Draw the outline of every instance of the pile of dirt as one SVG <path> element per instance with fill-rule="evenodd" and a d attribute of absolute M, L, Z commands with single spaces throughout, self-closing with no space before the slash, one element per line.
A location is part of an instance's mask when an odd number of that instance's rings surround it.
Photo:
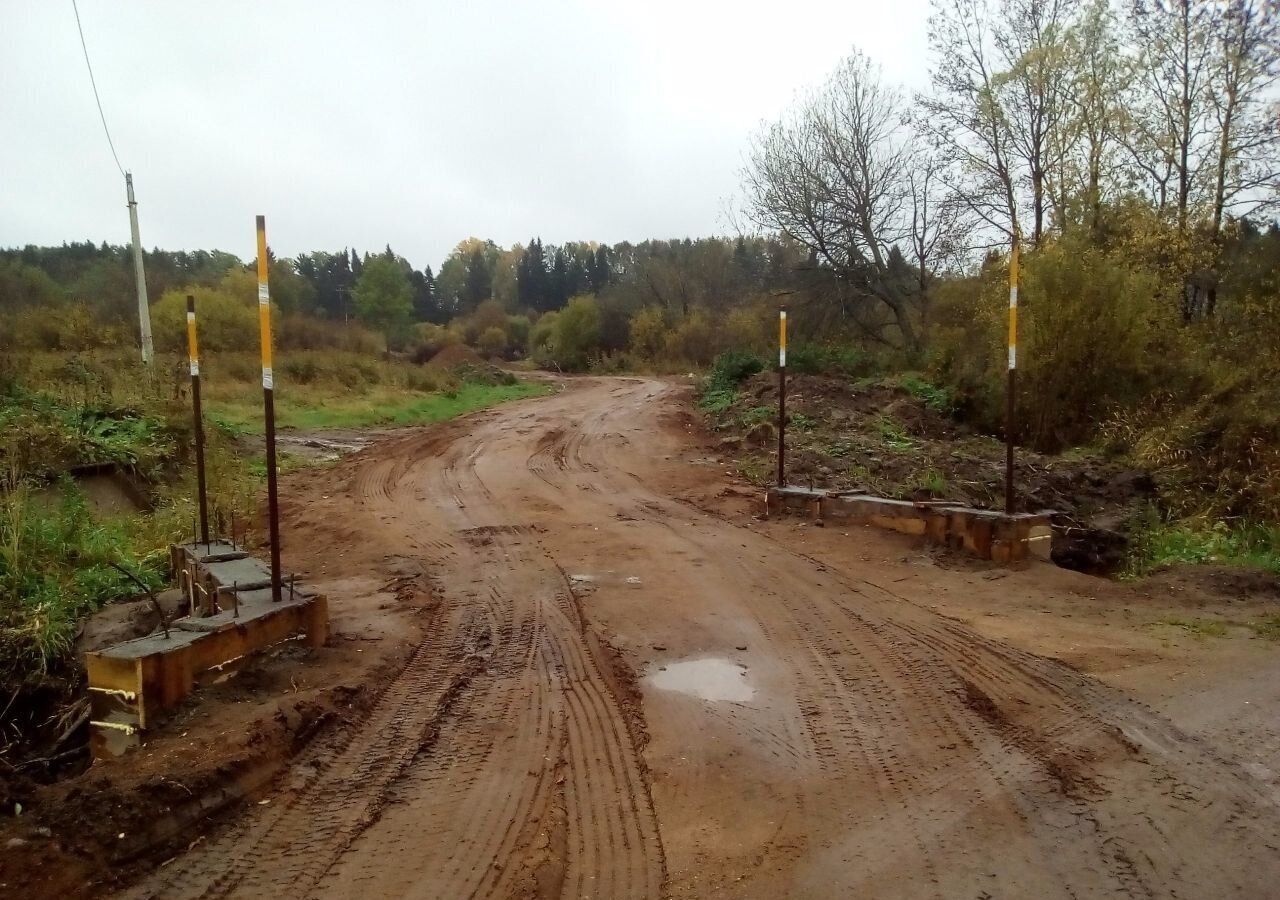
<path fill-rule="evenodd" d="M 463 365 L 481 366 L 486 365 L 485 361 L 471 348 L 463 344 L 452 344 L 443 348 L 426 362 L 426 368 L 438 371 L 447 371 Z"/>
<path fill-rule="evenodd" d="M 793 483 L 920 501 L 948 501 L 981 508 L 1002 508 L 1004 495 L 1005 447 L 1000 438 L 978 434 L 949 416 L 941 398 L 893 379 L 854 382 L 826 376 L 798 375 L 788 378 L 788 478 Z M 1017 450 L 1016 504 L 1023 511 L 1053 511 L 1055 524 L 1054 559 L 1068 568 L 1097 573 L 1113 572 L 1124 564 L 1128 545 L 1123 525 L 1156 497 L 1159 489 L 1151 474 L 1091 455 L 1049 456 L 1021 448 Z M 777 378 L 774 373 L 760 373 L 744 381 L 734 405 L 712 416 L 724 450 L 742 459 L 744 472 L 764 482 L 773 470 L 776 439 Z"/>
<path fill-rule="evenodd" d="M 452 344 L 442 349 L 424 364 L 426 369 L 436 372 L 448 373 L 461 380 L 489 384 L 509 384 L 515 381 L 514 375 L 486 361 L 471 348 L 461 344 Z"/>

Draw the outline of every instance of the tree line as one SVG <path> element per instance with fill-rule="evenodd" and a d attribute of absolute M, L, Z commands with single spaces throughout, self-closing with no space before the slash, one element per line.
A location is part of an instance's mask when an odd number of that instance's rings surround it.
<path fill-rule="evenodd" d="M 924 342 L 920 328 L 941 275 L 972 269 L 985 251 L 1021 240 L 1031 251 L 1064 234 L 1079 234 L 1096 246 L 1145 241 L 1174 276 L 1164 288 L 1185 321 L 1214 318 L 1229 236 L 1247 220 L 1266 222 L 1275 213 L 1280 172 L 1280 108 L 1274 88 L 1280 67 L 1280 5 L 1273 0 L 1135 0 L 1123 6 L 1100 0 L 934 0 L 930 19 L 931 87 L 913 97 L 883 81 L 873 63 L 856 51 L 825 84 L 755 136 L 743 176 L 747 214 L 758 226 L 799 240 L 830 278 L 829 292 L 844 320 L 867 339 L 919 352 Z"/>
<path fill-rule="evenodd" d="M 594 242 L 544 243 L 540 237 L 504 249 L 491 240 L 472 237 L 460 241 L 435 272 L 429 264 L 420 270 L 388 246 L 381 253 L 359 253 L 351 248 L 303 253 L 292 259 L 269 256 L 272 299 L 283 313 L 305 315 L 337 323 L 367 325 L 397 342 L 414 323 L 442 324 L 472 315 L 486 300 L 533 317 L 563 308 L 572 297 L 583 294 L 613 298 L 633 309 L 652 303 L 682 316 L 699 307 L 725 309 L 745 297 L 789 285 L 804 256 L 795 242 L 765 237 L 658 240 L 610 245 Z M 0 312 L 76 309 L 88 320 L 121 327 L 115 332 L 93 332 L 120 341 L 137 317 L 132 261 L 128 246 L 72 242 L 61 246 L 0 249 Z M 254 265 L 223 251 L 156 251 L 144 252 L 148 292 L 154 304 L 173 292 L 230 285 L 245 294 L 248 282 L 236 275 L 251 271 Z M 48 349 L 58 349 L 58 335 L 50 333 Z M 67 345 L 77 343 L 75 336 L 61 335 Z"/>

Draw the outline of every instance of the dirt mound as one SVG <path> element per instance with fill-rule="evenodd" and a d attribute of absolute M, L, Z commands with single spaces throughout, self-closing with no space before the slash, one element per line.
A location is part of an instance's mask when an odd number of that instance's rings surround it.
<path fill-rule="evenodd" d="M 977 507 L 999 508 L 1003 505 L 1005 447 L 998 437 L 978 434 L 948 415 L 946 394 L 922 381 L 907 379 L 849 381 L 826 376 L 798 375 L 788 378 L 788 475 L 793 482 L 912 500 L 946 500 Z M 1089 455 L 1050 456 L 1019 448 L 1017 454 L 1016 503 L 1021 510 L 1056 512 L 1055 560 L 1069 568 L 1098 573 L 1113 572 L 1123 565 L 1129 544 L 1123 532 L 1126 519 L 1157 495 L 1158 486 L 1149 474 Z M 745 472 L 765 478 L 773 469 L 774 440 L 760 440 L 757 433 L 776 419 L 777 377 L 764 371 L 743 382 L 736 403 L 713 418 L 727 450 L 741 446 Z"/>
<path fill-rule="evenodd" d="M 910 434 L 934 438 L 947 439 L 968 434 L 968 429 L 913 395 L 904 387 L 892 381 L 865 381 L 853 383 L 834 377 L 810 375 L 788 376 L 788 404 L 793 410 L 829 414 L 838 422 L 850 422 L 859 417 L 891 416 Z M 776 407 L 778 390 L 777 375 L 771 372 L 763 372 L 749 378 L 743 385 L 743 393 L 752 397 L 761 405 Z"/>
<path fill-rule="evenodd" d="M 444 348 L 425 364 L 425 368 L 434 372 L 451 374 L 464 381 L 470 381 L 488 384 L 513 384 L 516 378 L 510 373 L 486 361 L 471 348 L 461 344 L 455 344 Z"/>
<path fill-rule="evenodd" d="M 437 371 L 444 371 L 451 370 L 463 365 L 480 366 L 489 365 L 473 350 L 464 344 L 452 344 L 443 348 L 437 353 L 425 364 L 426 368 Z"/>

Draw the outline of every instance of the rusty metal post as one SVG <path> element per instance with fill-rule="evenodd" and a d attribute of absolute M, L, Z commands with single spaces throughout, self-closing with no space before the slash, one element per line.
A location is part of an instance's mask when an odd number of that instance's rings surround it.
<path fill-rule="evenodd" d="M 210 541 L 207 499 L 203 425 L 201 399 L 201 386 L 194 296 L 189 294 L 187 298 L 187 329 L 190 373 L 192 392 L 198 502 L 200 529 L 200 539 L 208 548 Z"/>
<path fill-rule="evenodd" d="M 1012 244 L 1009 275 L 1008 359 L 1007 377 L 1006 426 L 1005 514 L 1012 515 L 1016 510 L 1014 480 L 1014 441 L 1016 430 L 1016 410 L 1017 324 L 1019 265 L 1019 243 L 1016 232 Z"/>
<path fill-rule="evenodd" d="M 786 305 L 781 305 L 779 312 L 779 353 L 778 376 L 779 395 L 778 412 L 778 467 L 777 478 L 778 488 L 786 487 L 785 472 L 785 438 L 786 416 L 786 365 L 787 329 L 787 312 Z"/>
<path fill-rule="evenodd" d="M 271 594 L 273 603 L 281 601 L 281 575 L 276 445 L 270 302 L 269 291 L 269 268 L 264 216 L 256 216 L 258 291 L 264 403 L 266 457 L 271 575 Z"/>

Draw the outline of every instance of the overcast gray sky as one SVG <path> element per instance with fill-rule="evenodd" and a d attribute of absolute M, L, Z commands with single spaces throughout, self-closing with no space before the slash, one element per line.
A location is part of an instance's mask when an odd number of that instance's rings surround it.
<path fill-rule="evenodd" d="M 713 0 L 454 2 L 174 2 L 170 0 L 80 0 L 80 11 L 104 107 L 122 163 L 136 176 L 144 246 L 172 249 L 218 248 L 251 258 L 254 214 L 266 214 L 270 242 L 278 254 L 352 246 L 368 251 L 389 244 L 415 264 L 436 266 L 458 240 L 474 234 L 506 245 L 539 234 L 548 242 L 696 236 L 725 231 L 723 204 L 735 194 L 747 138 L 760 122 L 781 112 L 799 89 L 818 83 L 856 45 L 882 65 L 886 79 L 918 88 L 925 77 L 927 1 Z M 86 240 L 128 243 L 124 188 L 103 136 L 81 53 L 70 0 L 4 0 L 0 43 L 0 246 Z"/>

